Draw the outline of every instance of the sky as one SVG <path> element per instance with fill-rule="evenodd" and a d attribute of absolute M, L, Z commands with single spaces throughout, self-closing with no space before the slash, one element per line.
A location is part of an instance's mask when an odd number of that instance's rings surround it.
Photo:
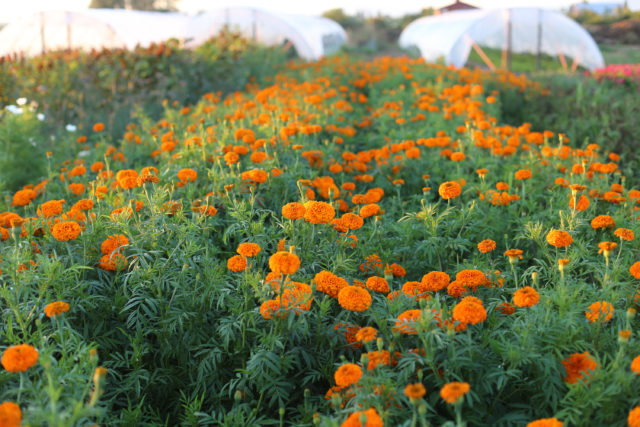
<path fill-rule="evenodd" d="M 409 13 L 417 12 L 423 8 L 430 7 L 440 7 L 453 2 L 453 0 L 324 0 L 317 1 L 300 0 L 181 0 L 179 6 L 182 11 L 189 13 L 196 13 L 201 10 L 234 6 L 247 6 L 298 14 L 318 15 L 329 9 L 341 7 L 348 13 L 362 12 L 368 15 L 376 15 L 380 13 L 393 16 L 399 16 Z M 8 22 L 19 16 L 33 13 L 42 10 L 80 10 L 88 7 L 90 0 L 0 0 L 0 22 Z M 543 7 L 555 9 L 564 8 L 582 0 L 465 0 L 471 4 L 485 8 L 508 7 L 526 7 L 530 6 Z M 640 0 L 628 0 L 629 6 L 635 10 L 640 10 Z M 609 2 L 616 3 L 623 0 L 601 0 L 597 2 Z"/>

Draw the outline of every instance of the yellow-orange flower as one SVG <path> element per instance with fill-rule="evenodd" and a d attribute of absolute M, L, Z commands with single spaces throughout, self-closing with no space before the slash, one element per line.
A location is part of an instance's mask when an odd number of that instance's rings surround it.
<path fill-rule="evenodd" d="M 563 380 L 571 385 L 579 381 L 584 377 L 590 376 L 595 369 L 597 369 L 598 365 L 588 352 L 582 353 L 575 353 L 571 355 L 566 359 L 561 362 L 565 368 L 567 374 Z"/>
<path fill-rule="evenodd" d="M 568 246 L 572 243 L 573 239 L 571 235 L 568 232 L 560 230 L 551 230 L 546 237 L 547 242 L 551 245 L 555 247 L 560 248 Z"/>
<path fill-rule="evenodd" d="M 462 189 L 459 183 L 455 181 L 449 181 L 440 185 L 439 189 L 439 193 L 442 198 L 446 200 L 452 199 L 459 196 L 461 193 Z"/>
<path fill-rule="evenodd" d="M 589 321 L 591 323 L 598 321 L 602 314 L 602 322 L 606 322 L 610 320 L 613 316 L 615 310 L 613 306 L 609 303 L 605 301 L 599 301 L 589 305 L 587 312 L 585 310 L 585 316 Z"/>
<path fill-rule="evenodd" d="M 299 270 L 300 264 L 300 260 L 297 255 L 289 252 L 283 251 L 279 251 L 272 255 L 269 260 L 269 266 L 272 271 L 276 273 L 280 273 L 284 275 L 289 275 L 293 274 Z"/>
<path fill-rule="evenodd" d="M 376 276 L 372 276 L 367 279 L 366 283 L 366 287 L 370 290 L 377 292 L 389 293 L 390 289 L 387 280 L 381 277 Z"/>
<path fill-rule="evenodd" d="M 350 414 L 348 418 L 341 424 L 341 427 L 382 427 L 384 425 L 383 421 L 374 408 L 369 409 L 364 411 L 360 411 Z M 366 418 L 365 426 L 363 426 L 360 420 L 363 413 Z"/>
<path fill-rule="evenodd" d="M 345 363 L 338 368 L 334 373 L 334 377 L 336 385 L 343 388 L 354 384 L 358 382 L 361 378 L 363 374 L 362 368 L 359 365 L 351 363 Z"/>
<path fill-rule="evenodd" d="M 315 201 L 312 200 L 305 203 L 304 206 L 305 209 L 304 218 L 307 222 L 314 224 L 325 224 L 330 223 L 335 216 L 335 208 L 330 204 L 325 202 Z"/>
<path fill-rule="evenodd" d="M 515 262 L 519 259 L 520 259 L 524 258 L 522 257 L 523 251 L 519 249 L 510 249 L 504 252 L 504 254 L 509 258 L 509 262 L 511 263 Z"/>
<path fill-rule="evenodd" d="M 282 207 L 282 213 L 283 217 L 294 220 L 303 218 L 305 214 L 306 210 L 303 204 L 296 202 L 291 202 L 293 203 L 288 203 Z"/>
<path fill-rule="evenodd" d="M 124 235 L 120 234 L 116 234 L 108 237 L 101 245 L 101 251 L 103 255 L 108 255 L 117 250 L 121 247 L 129 244 L 129 239 Z"/>
<path fill-rule="evenodd" d="M 196 180 L 197 178 L 197 173 L 194 169 L 188 168 L 184 168 L 179 171 L 178 170 L 177 176 L 181 182 L 192 182 Z"/>
<path fill-rule="evenodd" d="M 328 271 L 323 270 L 316 274 L 314 278 L 317 286 L 317 290 L 326 294 L 334 298 L 337 298 L 340 291 L 344 287 L 348 286 L 348 282 L 343 278 L 336 275 Z"/>
<path fill-rule="evenodd" d="M 5 427 L 19 427 L 22 421 L 22 412 L 17 404 L 9 401 L 4 401 L 0 406 L 0 426 Z"/>
<path fill-rule="evenodd" d="M 591 223 L 591 227 L 594 229 L 607 228 L 612 228 L 615 226 L 615 222 L 611 216 L 607 215 L 599 215 L 592 219 Z"/>
<path fill-rule="evenodd" d="M 480 323 L 486 320 L 487 316 L 486 310 L 483 306 L 481 301 L 472 297 L 467 297 L 460 301 L 453 309 L 452 314 L 452 318 L 462 323 L 471 324 L 475 324 Z M 480 303 L 476 302 L 480 301 Z"/>
<path fill-rule="evenodd" d="M 496 249 L 496 242 L 490 239 L 486 239 L 477 244 L 478 250 L 482 253 L 487 253 L 492 251 Z"/>
<path fill-rule="evenodd" d="M 261 250 L 261 248 L 258 244 L 254 243 L 240 243 L 237 249 L 237 253 L 243 256 L 248 257 L 253 257 L 257 255 Z"/>
<path fill-rule="evenodd" d="M 533 288 L 529 286 L 525 286 L 514 293 L 513 297 L 513 301 L 516 306 L 523 307 L 530 307 L 538 304 L 540 297 L 539 293 Z"/>
<path fill-rule="evenodd" d="M 367 326 L 360 329 L 356 332 L 355 337 L 357 341 L 366 342 L 372 341 L 372 340 L 376 339 L 377 334 L 377 330 L 375 328 Z"/>
<path fill-rule="evenodd" d="M 450 282 L 450 276 L 444 272 L 436 271 L 432 271 L 421 278 L 421 283 L 425 285 L 426 289 L 430 291 L 438 291 L 447 288 Z"/>
<path fill-rule="evenodd" d="M 625 228 L 619 228 L 614 231 L 614 235 L 615 235 L 621 239 L 626 241 L 630 241 L 634 239 L 634 234 L 632 230 Z"/>
<path fill-rule="evenodd" d="M 408 384 L 404 389 L 404 394 L 409 398 L 413 400 L 414 399 L 419 399 L 423 397 L 426 393 L 426 389 L 422 383 L 416 383 L 412 384 Z"/>
<path fill-rule="evenodd" d="M 75 240 L 80 234 L 82 230 L 81 226 L 77 223 L 73 221 L 65 221 L 55 224 L 52 228 L 51 233 L 56 240 L 62 241 L 66 241 Z"/>
<path fill-rule="evenodd" d="M 640 427 L 640 406 L 637 406 L 631 410 L 628 415 L 627 422 L 629 427 Z"/>
<path fill-rule="evenodd" d="M 361 287 L 355 286 L 345 286 L 338 292 L 338 301 L 340 306 L 348 310 L 360 312 L 368 309 L 371 304 L 372 300 L 371 296 L 367 290 Z"/>
<path fill-rule="evenodd" d="M 632 276 L 637 279 L 640 279 L 640 261 L 636 262 L 630 266 L 629 271 Z"/>
<path fill-rule="evenodd" d="M 443 386 L 440 392 L 442 399 L 451 404 L 455 403 L 467 393 L 470 391 L 470 387 L 468 383 L 464 382 L 450 382 Z"/>
<path fill-rule="evenodd" d="M 413 309 L 405 311 L 398 316 L 397 320 L 393 329 L 403 334 L 416 334 L 415 322 L 419 321 L 422 315 L 422 311 L 417 309 Z"/>
<path fill-rule="evenodd" d="M 247 262 L 246 258 L 242 255 L 235 255 L 228 259 L 227 263 L 227 267 L 230 271 L 234 272 L 238 272 L 243 271 L 245 270 L 247 266 Z"/>
<path fill-rule="evenodd" d="M 44 311 L 45 315 L 50 318 L 56 316 L 69 310 L 69 304 L 65 302 L 61 301 L 56 301 L 51 303 L 50 303 L 45 306 Z"/>
<path fill-rule="evenodd" d="M 544 419 L 539 419 L 528 423 L 526 427 L 563 427 L 563 422 L 555 418 L 546 418 Z"/>
<path fill-rule="evenodd" d="M 2 366 L 9 372 L 23 372 L 35 365 L 38 359 L 38 351 L 32 346 L 28 344 L 18 344 L 20 345 L 15 345 L 8 348 L 3 352 L 1 362 Z"/>

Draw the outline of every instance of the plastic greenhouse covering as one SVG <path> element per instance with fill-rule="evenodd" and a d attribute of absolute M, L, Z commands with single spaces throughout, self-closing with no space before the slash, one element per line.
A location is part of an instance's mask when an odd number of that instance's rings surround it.
<path fill-rule="evenodd" d="M 200 44 L 220 32 L 225 26 L 232 30 L 241 32 L 245 37 L 267 45 L 284 45 L 290 42 L 294 47 L 300 57 L 310 60 L 336 52 L 346 41 L 346 34 L 343 28 L 335 22 L 326 18 L 298 15 L 281 14 L 252 8 L 229 8 L 208 11 L 194 17 L 190 22 L 187 39 L 192 39 L 187 44 L 194 46 Z"/>
<path fill-rule="evenodd" d="M 46 51 L 74 48 L 90 49 L 95 48 L 133 48 L 137 45 L 146 46 L 173 38 L 184 38 L 189 19 L 187 15 L 176 13 L 148 12 L 117 9 L 89 9 L 84 11 L 75 12 L 65 11 L 51 11 L 41 12 L 18 19 L 6 25 L 0 32 L 0 56 L 20 52 L 28 56 L 37 55 Z"/>
<path fill-rule="evenodd" d="M 563 14 L 552 10 L 535 8 L 511 8 L 509 9 L 483 9 L 453 12 L 420 18 L 409 24 L 401 34 L 399 40 L 400 46 L 404 48 L 417 48 L 424 59 L 434 62 L 442 58 L 446 64 L 462 67 L 466 62 L 473 44 L 498 49 L 507 49 L 509 29 L 511 33 L 511 51 L 517 53 L 543 53 L 554 57 L 560 54 L 572 58 L 580 65 L 591 70 L 604 66 L 604 60 L 598 47 L 588 32 L 577 23 Z"/>

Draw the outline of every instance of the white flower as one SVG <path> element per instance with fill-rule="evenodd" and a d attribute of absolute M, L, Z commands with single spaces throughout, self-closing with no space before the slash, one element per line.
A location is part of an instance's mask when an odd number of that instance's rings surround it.
<path fill-rule="evenodd" d="M 65 127 L 65 129 L 69 132 L 74 132 L 78 129 L 77 128 L 75 125 L 71 124 L 67 124 Z"/>
<path fill-rule="evenodd" d="M 27 101 L 28 100 L 24 97 L 23 97 L 16 99 L 16 104 L 20 106 L 22 106 L 26 105 Z"/>
<path fill-rule="evenodd" d="M 23 113 L 23 109 L 14 105 L 9 105 L 4 108 L 6 109 L 13 114 L 21 114 Z"/>
<path fill-rule="evenodd" d="M 36 117 L 37 117 L 38 120 L 43 121 L 45 119 L 45 115 L 42 113 L 38 113 Z"/>
<path fill-rule="evenodd" d="M 78 153 L 78 157 L 85 157 L 90 154 L 90 151 L 84 150 L 86 151 L 81 151 Z"/>

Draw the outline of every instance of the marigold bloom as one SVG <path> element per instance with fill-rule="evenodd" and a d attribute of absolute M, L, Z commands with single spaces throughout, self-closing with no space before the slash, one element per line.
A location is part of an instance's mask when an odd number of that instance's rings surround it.
<path fill-rule="evenodd" d="M 369 409 L 364 411 L 360 411 L 350 414 L 348 418 L 341 424 L 341 427 L 378 427 L 383 427 L 384 423 L 374 408 Z M 362 424 L 360 420 L 363 414 L 366 416 L 366 421 L 364 426 Z"/>
<path fill-rule="evenodd" d="M 22 412 L 17 404 L 9 401 L 4 401 L 0 406 L 0 426 L 5 427 L 19 427 L 22 421 Z"/>
<path fill-rule="evenodd" d="M 555 247 L 560 248 L 568 246 L 573 242 L 573 238 L 568 232 L 561 230 L 552 230 L 546 235 L 546 239 L 549 244 Z"/>
<path fill-rule="evenodd" d="M 370 204 L 367 204 L 361 207 L 359 211 L 359 215 L 363 218 L 367 218 L 376 215 L 380 213 L 380 206 L 374 203 Z"/>
<path fill-rule="evenodd" d="M 362 368 L 359 365 L 351 363 L 345 363 L 338 368 L 334 373 L 334 377 L 336 385 L 343 388 L 354 384 L 358 382 L 361 378 L 363 374 Z"/>
<path fill-rule="evenodd" d="M 588 198 L 583 193 L 578 199 L 577 204 L 575 207 L 575 209 L 579 211 L 583 211 L 587 209 L 590 205 L 590 202 Z M 574 199 L 575 198 L 571 197 L 569 203 L 570 209 L 574 209 L 574 203 L 575 205 Z"/>
<path fill-rule="evenodd" d="M 607 257 L 610 255 L 611 251 L 612 251 L 616 248 L 618 244 L 615 242 L 610 242 L 606 241 L 604 242 L 600 242 L 598 245 L 599 249 L 598 253 L 604 253 L 604 256 Z"/>
<path fill-rule="evenodd" d="M 343 278 L 336 275 L 328 271 L 323 270 L 316 274 L 314 278 L 317 286 L 317 290 L 326 294 L 334 298 L 337 298 L 339 293 L 344 287 L 348 286 L 348 282 Z"/>
<path fill-rule="evenodd" d="M 305 210 L 304 217 L 305 220 L 313 224 L 325 224 L 330 223 L 335 216 L 335 208 L 331 204 L 324 202 L 316 201 L 310 200 L 312 201 L 307 201 L 304 205 Z"/>
<path fill-rule="evenodd" d="M 50 303 L 45 306 L 44 311 L 45 315 L 50 318 L 56 316 L 69 310 L 69 304 L 65 302 L 61 301 L 56 301 L 51 303 Z"/>
<path fill-rule="evenodd" d="M 507 302 L 502 302 L 497 308 L 497 309 L 501 314 L 510 315 L 514 313 L 515 311 L 515 305 L 511 303 Z"/>
<path fill-rule="evenodd" d="M 353 213 L 349 212 L 342 215 L 341 219 L 343 224 L 347 229 L 351 230 L 355 230 L 359 229 L 363 226 L 364 222 L 362 217 Z"/>
<path fill-rule="evenodd" d="M 585 310 L 585 316 L 591 324 L 599 320 L 602 314 L 602 323 L 609 321 L 613 316 L 615 310 L 613 306 L 609 303 L 605 301 L 599 301 L 589 305 L 587 312 Z"/>
<path fill-rule="evenodd" d="M 99 267 L 105 270 L 110 271 L 115 271 L 120 270 L 127 266 L 127 261 L 125 256 L 118 251 L 116 251 L 111 254 L 106 254 L 101 257 L 99 263 Z"/>
<path fill-rule="evenodd" d="M 582 353 L 575 353 L 571 355 L 566 359 L 561 362 L 565 368 L 567 374 L 564 381 L 570 384 L 573 384 L 579 381 L 584 377 L 590 376 L 594 370 L 597 369 L 598 365 L 588 352 Z"/>
<path fill-rule="evenodd" d="M 539 293 L 533 288 L 529 286 L 525 286 L 514 293 L 513 297 L 513 301 L 516 306 L 523 307 L 531 307 L 538 304 L 540 297 Z"/>
<path fill-rule="evenodd" d="M 129 239 L 125 235 L 119 234 L 115 234 L 108 237 L 101 245 L 101 250 L 102 254 L 108 255 L 117 250 L 121 247 L 130 244 Z"/>
<path fill-rule="evenodd" d="M 45 218 L 50 218 L 54 216 L 60 215 L 63 211 L 65 200 L 64 199 L 60 200 L 53 200 L 45 202 L 41 205 L 38 213 L 41 214 Z"/>
<path fill-rule="evenodd" d="M 450 382 L 443 386 L 440 392 L 442 399 L 451 404 L 455 403 L 467 393 L 470 391 L 470 387 L 468 383 L 464 382 Z"/>
<path fill-rule="evenodd" d="M 477 324 L 486 320 L 487 316 L 486 310 L 483 306 L 481 300 L 480 303 L 466 298 L 458 303 L 453 309 L 452 314 L 452 318 L 462 323 L 471 324 Z"/>
<path fill-rule="evenodd" d="M 296 202 L 288 203 L 282 207 L 282 213 L 283 217 L 294 220 L 303 218 L 305 214 L 306 210 L 303 204 Z"/>
<path fill-rule="evenodd" d="M 32 200 L 36 198 L 37 194 L 35 190 L 29 189 L 24 189 L 16 192 L 13 197 L 11 205 L 14 206 L 25 206 L 31 203 Z"/>
<path fill-rule="evenodd" d="M 492 251 L 496 249 L 496 242 L 490 239 L 486 239 L 477 244 L 478 250 L 482 253 L 487 253 Z"/>
<path fill-rule="evenodd" d="M 629 427 L 640 427 L 640 406 L 637 406 L 631 410 L 628 415 L 627 422 Z"/>
<path fill-rule="evenodd" d="M 422 310 L 414 309 L 405 311 L 398 316 L 397 320 L 393 329 L 403 334 L 416 334 L 415 322 L 419 321 L 422 316 Z"/>
<path fill-rule="evenodd" d="M 269 266 L 272 271 L 276 273 L 280 273 L 284 275 L 289 275 L 293 274 L 299 270 L 300 264 L 300 260 L 297 255 L 290 252 L 283 251 L 279 251 L 272 255 L 269 260 Z"/>
<path fill-rule="evenodd" d="M 414 399 L 419 399 L 423 397 L 426 393 L 426 389 L 422 383 L 416 383 L 412 384 L 408 384 L 404 389 L 404 394 L 409 398 L 413 400 Z"/>
<path fill-rule="evenodd" d="M 90 210 L 94 207 L 94 203 L 92 200 L 88 199 L 81 199 L 74 204 L 71 209 L 72 210 L 86 211 Z"/>
<path fill-rule="evenodd" d="M 532 174 L 530 170 L 528 169 L 522 169 L 515 172 L 515 179 L 519 180 L 523 180 L 530 179 L 532 176 Z"/>
<path fill-rule="evenodd" d="M 266 172 L 260 169 L 251 169 L 253 170 L 246 171 L 241 174 L 241 178 L 244 182 L 246 180 L 255 182 L 256 183 L 263 183 L 267 181 L 268 176 Z"/>
<path fill-rule="evenodd" d="M 356 286 L 345 286 L 338 292 L 338 301 L 341 307 L 348 310 L 360 312 L 368 309 L 372 301 L 372 297 L 366 289 Z"/>
<path fill-rule="evenodd" d="M 38 359 L 38 351 L 32 346 L 28 344 L 20 344 L 9 347 L 3 352 L 1 362 L 2 366 L 9 372 L 23 372 L 35 365 Z"/>
<path fill-rule="evenodd" d="M 632 276 L 637 279 L 640 279 L 640 261 L 636 262 L 630 266 L 629 271 Z"/>
<path fill-rule="evenodd" d="M 592 219 L 591 223 L 591 227 L 594 229 L 607 228 L 612 228 L 615 226 L 615 222 L 611 216 L 607 215 L 599 215 Z"/>
<path fill-rule="evenodd" d="M 447 288 L 450 282 L 450 276 L 446 273 L 438 271 L 432 271 L 421 278 L 421 283 L 425 285 L 426 289 L 430 291 L 438 291 Z"/>
<path fill-rule="evenodd" d="M 563 427 L 563 422 L 555 418 L 546 418 L 544 419 L 539 419 L 528 423 L 526 427 Z"/>
<path fill-rule="evenodd" d="M 440 185 L 439 190 L 438 190 L 441 197 L 446 200 L 452 199 L 459 196 L 461 193 L 462 189 L 459 183 L 455 181 L 449 181 Z"/>
<path fill-rule="evenodd" d="M 367 369 L 370 370 L 376 369 L 375 368 L 380 365 L 389 365 L 391 361 L 390 352 L 387 350 L 381 350 L 379 351 L 371 351 L 366 354 L 369 360 L 367 365 Z"/>
<path fill-rule="evenodd" d="M 456 280 L 466 287 L 470 288 L 474 290 L 479 286 L 483 286 L 489 284 L 490 282 L 486 277 L 484 273 L 479 270 L 475 269 L 466 269 L 462 270 L 456 274 Z"/>
<path fill-rule="evenodd" d="M 197 173 L 194 169 L 188 168 L 184 168 L 179 171 L 178 170 L 177 176 L 181 182 L 192 182 L 196 180 L 197 178 Z"/>
<path fill-rule="evenodd" d="M 373 340 L 376 339 L 377 333 L 378 332 L 375 328 L 367 326 L 360 329 L 358 331 L 355 335 L 356 340 L 363 342 L 368 342 Z"/>
<path fill-rule="evenodd" d="M 100 132 L 104 130 L 105 129 L 105 125 L 103 123 L 99 122 L 93 125 L 93 131 L 96 132 Z"/>
<path fill-rule="evenodd" d="M 246 258 L 242 255 L 235 255 L 228 259 L 227 263 L 227 267 L 230 271 L 235 272 L 239 272 L 244 271 L 247 267 L 247 262 Z"/>
<path fill-rule="evenodd" d="M 52 236 L 56 239 L 60 241 L 66 241 L 75 240 L 80 234 L 82 230 L 81 226 L 77 223 L 73 221 L 64 221 L 56 224 L 52 227 L 51 232 Z"/>
<path fill-rule="evenodd" d="M 629 229 L 625 228 L 619 228 L 614 231 L 614 234 L 622 240 L 628 241 L 632 241 L 635 237 L 633 231 Z"/>
<path fill-rule="evenodd" d="M 370 290 L 377 292 L 389 293 L 390 289 L 387 280 L 381 277 L 376 276 L 372 276 L 367 279 L 366 283 L 366 287 Z"/>
<path fill-rule="evenodd" d="M 630 368 L 633 373 L 640 375 L 640 356 L 636 356 L 632 361 Z"/>
<path fill-rule="evenodd" d="M 253 257 L 257 255 L 261 250 L 261 248 L 258 244 L 254 243 L 240 243 L 237 249 L 237 253 L 243 256 L 248 257 Z"/>
<path fill-rule="evenodd" d="M 408 297 L 415 298 L 419 300 L 425 299 L 429 299 L 431 297 L 429 293 L 429 289 L 421 282 L 413 281 L 409 281 L 404 283 L 401 289 L 401 292 Z"/>
<path fill-rule="evenodd" d="M 506 251 L 503 254 L 509 258 L 509 262 L 512 263 L 517 262 L 518 259 L 522 259 L 523 257 L 522 258 L 523 251 L 519 249 L 510 249 Z"/>

